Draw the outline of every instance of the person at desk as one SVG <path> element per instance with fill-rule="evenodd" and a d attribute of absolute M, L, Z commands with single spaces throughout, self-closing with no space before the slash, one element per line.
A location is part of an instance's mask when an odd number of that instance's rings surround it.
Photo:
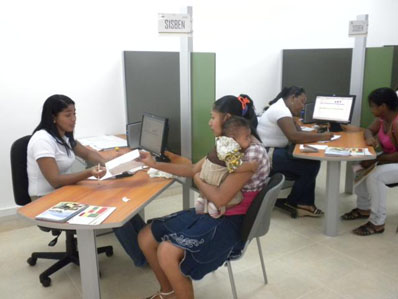
<path fill-rule="evenodd" d="M 182 298 L 187 299 L 194 298 L 192 279 L 198 280 L 208 273 L 213 271 L 223 264 L 233 251 L 241 249 L 243 245 L 240 240 L 240 230 L 244 216 L 256 194 L 265 186 L 269 171 L 269 162 L 265 148 L 256 137 L 255 128 L 251 128 L 252 134 L 250 144 L 244 153 L 243 161 L 258 163 L 258 167 L 254 174 L 250 172 L 234 173 L 229 174 L 219 187 L 207 184 L 200 179 L 200 171 L 205 158 L 193 165 L 186 165 L 156 162 L 148 153 L 142 152 L 141 160 L 148 166 L 180 176 L 193 177 L 196 185 L 204 197 L 216 204 L 216 206 L 225 206 L 241 190 L 244 198 L 241 203 L 227 210 L 223 216 L 218 218 L 213 218 L 208 214 L 196 214 L 194 209 L 185 210 L 155 220 L 141 231 L 138 236 L 139 244 L 160 285 L 160 291 L 149 298 Z M 220 136 L 222 132 L 222 125 L 232 115 L 242 116 L 251 122 L 255 115 L 252 101 L 246 97 L 225 96 L 216 101 L 212 110 L 209 125 L 215 136 Z"/>
<path fill-rule="evenodd" d="M 97 152 L 89 149 L 74 139 L 74 130 L 76 122 L 76 111 L 74 101 L 64 95 L 53 95 L 46 100 L 43 106 L 42 114 L 40 123 L 34 131 L 28 145 L 27 154 L 27 169 L 29 185 L 29 194 L 33 200 L 52 192 L 55 189 L 67 185 L 73 184 L 92 176 L 100 178 L 106 174 L 106 170 L 103 166 L 106 162 L 104 158 Z M 132 259 L 137 267 L 146 265 L 146 261 L 138 245 L 137 237 L 138 233 L 145 223 L 139 215 L 136 215 L 122 227 L 113 229 L 116 236 L 127 253 Z M 76 155 L 81 158 L 94 164 L 102 166 L 95 166 L 80 172 L 72 173 L 70 170 L 75 160 Z"/>
<path fill-rule="evenodd" d="M 90 150 L 74 139 L 73 133 L 76 121 L 75 102 L 65 95 L 53 95 L 46 100 L 43 106 L 41 120 L 39 124 L 34 131 L 28 144 L 27 153 L 27 169 L 29 185 L 29 194 L 33 200 L 52 192 L 55 189 L 67 185 L 73 184 L 89 177 L 94 176 L 99 178 L 105 175 L 106 171 L 103 166 L 95 166 L 80 172 L 71 173 L 71 167 L 75 160 L 76 155 L 97 165 L 104 165 L 105 161 L 96 151 Z"/>
<path fill-rule="evenodd" d="M 318 217 L 325 214 L 315 206 L 315 189 L 316 177 L 320 168 L 320 161 L 299 159 L 292 157 L 292 145 L 296 144 L 316 142 L 322 140 L 330 140 L 333 134 L 328 132 L 323 133 L 303 132 L 297 123 L 294 118 L 300 115 L 306 101 L 305 89 L 293 86 L 288 88 L 285 87 L 269 104 L 260 118 L 258 126 L 258 132 L 264 145 L 270 149 L 269 153 L 272 161 L 272 168 L 271 172 L 279 172 L 294 179 L 294 184 L 291 192 L 284 204 L 292 208 L 296 208 L 298 216 L 307 216 Z"/>
<path fill-rule="evenodd" d="M 367 160 L 360 163 L 365 168 L 377 163 L 375 169 L 354 189 L 357 196 L 357 207 L 342 216 L 342 220 L 351 220 L 368 218 L 368 222 L 353 230 L 353 234 L 364 236 L 381 233 L 383 234 L 386 217 L 387 184 L 391 184 L 398 183 L 398 97 L 395 91 L 390 88 L 380 88 L 371 92 L 368 98 L 369 105 L 372 113 L 376 118 L 365 131 L 365 139 L 367 144 L 376 148 L 381 147 L 382 153 L 377 156 L 376 160 Z"/>

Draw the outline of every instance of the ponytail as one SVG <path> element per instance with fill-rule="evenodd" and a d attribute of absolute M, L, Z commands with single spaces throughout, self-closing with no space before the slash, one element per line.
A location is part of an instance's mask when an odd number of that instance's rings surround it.
<path fill-rule="evenodd" d="M 296 86 L 292 86 L 290 87 L 284 87 L 278 94 L 274 99 L 269 102 L 269 106 L 265 107 L 264 110 L 265 111 L 273 104 L 277 102 L 280 98 L 283 98 L 285 100 L 291 96 L 299 96 L 304 93 L 305 93 L 305 90 L 302 88 Z"/>

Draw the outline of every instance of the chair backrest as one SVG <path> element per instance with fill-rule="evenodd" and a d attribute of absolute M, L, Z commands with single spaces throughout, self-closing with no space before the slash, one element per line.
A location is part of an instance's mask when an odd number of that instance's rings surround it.
<path fill-rule="evenodd" d="M 24 205 L 32 201 L 28 192 L 28 186 L 27 163 L 27 148 L 31 135 L 29 135 L 18 139 L 12 144 L 10 153 L 11 163 L 11 168 L 13 189 L 14 195 L 15 203 L 19 205 Z"/>
<path fill-rule="evenodd" d="M 268 232 L 270 224 L 271 214 L 279 193 L 285 180 L 284 175 L 279 173 L 274 173 L 271 177 L 268 183 L 258 194 L 253 201 L 250 207 L 245 216 L 242 227 L 241 233 L 242 241 L 247 244 L 249 242 L 255 237 L 259 237 L 264 235 Z"/>

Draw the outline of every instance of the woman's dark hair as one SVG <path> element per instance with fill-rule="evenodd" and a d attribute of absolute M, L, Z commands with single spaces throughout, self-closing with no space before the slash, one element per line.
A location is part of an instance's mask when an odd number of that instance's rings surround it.
<path fill-rule="evenodd" d="M 66 148 L 67 153 L 69 156 L 70 151 L 76 146 L 76 142 L 73 135 L 73 132 L 66 132 L 65 135 L 69 138 L 70 146 L 66 143 L 64 139 L 60 136 L 57 128 L 54 122 L 54 118 L 62 111 L 70 105 L 75 105 L 74 101 L 68 97 L 64 95 L 52 95 L 44 102 L 42 112 L 41 120 L 39 124 L 33 132 L 33 134 L 37 131 L 42 129 L 46 130 L 49 134 L 55 138 L 56 142 L 62 145 Z"/>
<path fill-rule="evenodd" d="M 240 116 L 248 120 L 250 125 L 251 133 L 253 135 L 259 140 L 261 140 L 256 130 L 258 122 L 253 102 L 249 95 L 241 94 L 237 97 L 229 95 L 222 97 L 215 102 L 213 106 L 213 110 L 222 113 L 228 113 L 236 116 Z"/>
<path fill-rule="evenodd" d="M 382 87 L 384 88 L 380 88 L 376 89 L 369 94 L 368 99 L 369 104 L 373 103 L 378 106 L 382 106 L 380 105 L 385 104 L 390 110 L 394 111 L 398 110 L 398 97 L 396 92 L 392 89 L 387 87 Z"/>
<path fill-rule="evenodd" d="M 222 135 L 230 137 L 236 137 L 235 134 L 239 129 L 243 128 L 247 129 L 251 129 L 249 121 L 245 118 L 238 116 L 233 115 L 225 121 L 222 126 Z"/>
<path fill-rule="evenodd" d="M 280 93 L 272 100 L 269 102 L 269 106 L 265 107 L 264 110 L 265 111 L 273 104 L 277 102 L 280 98 L 283 98 L 285 100 L 291 96 L 293 96 L 297 97 L 303 94 L 305 94 L 305 90 L 303 88 L 295 86 L 290 86 L 292 87 L 284 87 Z"/>

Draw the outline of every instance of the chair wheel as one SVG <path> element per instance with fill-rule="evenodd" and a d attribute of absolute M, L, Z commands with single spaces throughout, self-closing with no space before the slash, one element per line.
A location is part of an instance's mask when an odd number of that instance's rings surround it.
<path fill-rule="evenodd" d="M 37 260 L 37 258 L 31 257 L 27 259 L 27 263 L 31 266 L 34 266 L 36 264 Z"/>
<path fill-rule="evenodd" d="M 105 252 L 107 257 L 109 257 L 113 256 L 113 248 L 111 248 Z"/>
<path fill-rule="evenodd" d="M 293 211 L 295 212 L 292 212 L 290 216 L 292 217 L 290 218 L 297 218 L 297 211 Z"/>
<path fill-rule="evenodd" d="M 100 270 L 99 273 L 99 278 L 102 278 L 102 274 Z"/>
<path fill-rule="evenodd" d="M 49 287 L 51 285 L 51 281 L 50 277 L 44 277 L 40 276 L 40 281 L 43 287 Z"/>

